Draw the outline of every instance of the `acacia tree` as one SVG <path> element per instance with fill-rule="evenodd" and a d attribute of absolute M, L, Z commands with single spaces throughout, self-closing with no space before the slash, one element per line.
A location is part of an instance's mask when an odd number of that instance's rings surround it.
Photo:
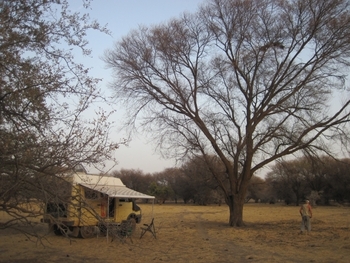
<path fill-rule="evenodd" d="M 0 223 L 0 228 L 16 227 L 18 222 L 31 223 L 31 217 L 37 217 L 41 210 L 33 210 L 22 204 L 30 200 L 46 200 L 61 197 L 59 180 L 54 179 L 84 163 L 102 168 L 106 159 L 113 160 L 112 152 L 119 146 L 110 140 L 108 135 L 111 124 L 107 120 L 110 114 L 97 107 L 91 108 L 94 102 L 102 100 L 101 92 L 96 86 L 99 80 L 89 76 L 89 70 L 74 60 L 73 52 L 80 51 L 85 55 L 90 54 L 85 37 L 89 29 L 99 30 L 103 33 L 109 33 L 106 29 L 90 19 L 88 15 L 70 12 L 68 1 L 42 0 L 30 0 L 26 1 L 0 1 L 0 172 L 0 211 L 10 215 L 9 220 Z M 88 110 L 93 117 L 88 119 L 84 113 Z M 89 1 L 82 1 L 81 5 L 87 6 Z"/>
<path fill-rule="evenodd" d="M 247 202 L 249 202 L 251 198 L 252 199 L 257 203 L 258 203 L 260 199 L 261 202 L 265 202 L 269 201 L 268 195 L 267 191 L 268 191 L 266 182 L 265 181 L 265 180 L 257 176 L 253 176 L 250 181 L 247 192 L 246 201 Z"/>
<path fill-rule="evenodd" d="M 166 179 L 169 186 L 172 190 L 174 202 L 177 203 L 179 198 L 183 198 L 185 203 L 190 193 L 185 193 L 187 192 L 189 188 L 188 183 L 189 183 L 187 179 L 181 169 L 177 168 L 168 168 L 159 174 L 163 174 L 164 178 Z"/>
<path fill-rule="evenodd" d="M 106 51 L 105 60 L 108 66 L 114 70 L 115 81 L 113 87 L 117 98 L 129 104 L 128 123 L 131 127 L 141 127 L 152 133 L 168 156 L 201 155 L 205 158 L 213 154 L 217 155 L 225 169 L 229 184 L 223 184 L 215 169 L 210 169 L 222 189 L 230 212 L 229 226 L 243 226 L 243 206 L 249 181 L 258 170 L 277 159 L 303 151 L 310 154 L 320 151 L 330 151 L 326 144 L 331 137 L 347 141 L 346 126 L 349 120 L 349 101 L 346 97 L 341 103 L 330 103 L 333 93 L 345 87 L 345 77 L 349 70 L 350 32 L 349 2 L 345 0 L 212 0 L 205 3 L 197 13 L 184 15 L 167 23 L 136 29 L 116 43 L 113 49 Z"/>
<path fill-rule="evenodd" d="M 114 177 L 120 178 L 122 181 L 127 187 L 140 192 L 146 193 L 148 189 L 148 185 L 150 184 L 153 179 L 152 175 L 150 174 L 146 174 L 144 173 L 140 170 L 130 169 L 132 170 L 124 169 L 120 169 L 122 170 L 110 172 L 112 173 L 110 174 Z"/>
<path fill-rule="evenodd" d="M 223 172 L 219 175 L 219 171 L 223 170 L 221 163 L 221 161 L 214 155 L 210 156 L 207 156 L 207 158 L 197 157 L 192 158 L 182 165 L 181 169 L 183 173 L 188 179 L 188 186 L 190 186 L 192 197 L 194 202 L 201 205 L 206 205 L 213 202 L 221 204 L 222 199 L 222 195 L 220 190 L 218 186 L 217 180 L 212 176 L 211 169 L 215 170 L 218 176 L 220 176 L 220 181 L 227 184 L 227 180 L 225 180 L 225 175 Z"/>
<path fill-rule="evenodd" d="M 307 177 L 311 171 L 311 166 L 309 160 L 305 158 L 300 158 L 295 160 L 287 161 L 283 161 L 276 163 L 268 177 L 274 178 L 275 182 L 276 191 L 279 192 L 281 198 L 284 199 L 287 204 L 294 202 L 298 207 L 302 199 L 307 197 L 311 192 L 307 182 Z"/>
<path fill-rule="evenodd" d="M 349 170 L 350 166 L 350 159 L 347 158 L 343 159 L 337 160 L 327 157 L 323 157 L 321 161 L 319 161 L 319 165 L 318 169 L 322 171 L 324 176 L 326 180 L 326 187 L 324 187 L 324 191 L 321 192 L 321 196 L 327 204 L 329 201 L 329 199 L 333 199 L 335 201 L 340 203 L 349 202 L 350 198 L 350 174 Z"/>

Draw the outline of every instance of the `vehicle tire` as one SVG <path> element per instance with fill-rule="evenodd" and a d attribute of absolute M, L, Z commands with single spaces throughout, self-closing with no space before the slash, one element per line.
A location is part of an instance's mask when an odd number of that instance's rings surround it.
<path fill-rule="evenodd" d="M 56 224 L 54 224 L 53 227 L 53 233 L 54 231 L 55 235 L 60 236 L 65 235 L 66 237 L 68 230 L 67 226 L 63 225 L 60 225 L 60 226 Z"/>
<path fill-rule="evenodd" d="M 52 228 L 53 228 L 53 230 L 54 234 L 58 236 L 62 236 L 62 232 L 60 228 L 57 224 L 54 224 Z"/>
<path fill-rule="evenodd" d="M 90 238 L 94 236 L 95 232 L 94 226 L 83 226 L 81 227 L 80 228 L 80 232 L 79 230 L 80 235 L 78 235 L 82 238 L 87 239 L 85 238 Z"/>
<path fill-rule="evenodd" d="M 74 237 L 79 237 L 80 231 L 79 227 L 73 227 L 71 230 L 71 236 Z"/>
<path fill-rule="evenodd" d="M 107 226 L 104 224 L 100 224 L 98 225 L 99 231 L 99 235 L 101 235 L 106 236 L 107 232 Z"/>

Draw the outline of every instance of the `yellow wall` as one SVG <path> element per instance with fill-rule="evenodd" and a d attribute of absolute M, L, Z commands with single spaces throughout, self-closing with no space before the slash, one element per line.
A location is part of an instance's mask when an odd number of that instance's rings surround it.
<path fill-rule="evenodd" d="M 107 196 L 100 193 L 92 199 L 87 199 L 85 196 L 85 191 L 84 187 L 79 185 L 75 185 L 72 189 L 72 198 L 71 203 L 68 207 L 68 216 L 67 221 L 74 221 L 74 226 L 86 226 L 97 225 L 100 219 L 106 219 L 108 215 L 108 201 Z M 114 215 L 110 215 L 109 221 L 120 223 L 124 220 L 126 220 L 131 213 L 135 213 L 132 209 L 132 202 L 116 199 L 114 206 Z M 138 214 L 141 212 L 135 212 Z"/>
<path fill-rule="evenodd" d="M 116 217 L 115 219 L 117 223 L 121 223 L 123 220 L 127 220 L 128 216 L 132 213 L 133 213 L 132 208 L 132 202 L 125 202 L 118 199 L 116 201 Z"/>

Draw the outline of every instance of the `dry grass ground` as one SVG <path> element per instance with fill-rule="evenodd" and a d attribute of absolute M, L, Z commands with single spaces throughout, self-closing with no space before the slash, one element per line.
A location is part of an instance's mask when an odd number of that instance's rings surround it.
<path fill-rule="evenodd" d="M 8 262 L 15 263 L 44 262 L 60 263 L 65 262 L 92 262 L 96 263 L 123 262 L 184 262 L 188 263 L 211 262 L 350 262 L 350 207 L 320 207 L 314 208 L 314 217 L 312 221 L 312 235 L 299 235 L 300 221 L 298 207 L 281 205 L 247 204 L 244 209 L 244 218 L 247 226 L 240 228 L 228 228 L 228 208 L 224 206 L 164 205 L 154 205 L 154 211 L 155 225 L 157 233 L 157 240 L 150 233 L 146 233 L 143 238 L 139 240 L 140 230 L 139 224 L 131 240 L 127 239 L 125 243 L 108 240 L 104 237 L 98 237 L 90 239 L 67 238 L 56 236 L 52 233 L 47 234 L 42 244 L 34 242 L 22 234 L 7 230 L 0 232 L 0 263 Z M 152 205 L 143 205 L 143 223 L 150 222 L 152 217 Z M 47 226 L 37 222 L 36 228 L 38 232 L 43 234 L 47 233 Z"/>

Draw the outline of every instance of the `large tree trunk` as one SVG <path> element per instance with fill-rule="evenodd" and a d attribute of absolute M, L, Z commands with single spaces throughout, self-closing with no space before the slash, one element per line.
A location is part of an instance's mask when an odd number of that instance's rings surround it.
<path fill-rule="evenodd" d="M 228 199 L 229 213 L 230 211 L 229 220 L 229 226 L 235 227 L 239 227 L 244 225 L 243 220 L 243 210 L 245 193 L 244 191 L 240 191 L 240 192 L 234 195 L 231 195 Z"/>

